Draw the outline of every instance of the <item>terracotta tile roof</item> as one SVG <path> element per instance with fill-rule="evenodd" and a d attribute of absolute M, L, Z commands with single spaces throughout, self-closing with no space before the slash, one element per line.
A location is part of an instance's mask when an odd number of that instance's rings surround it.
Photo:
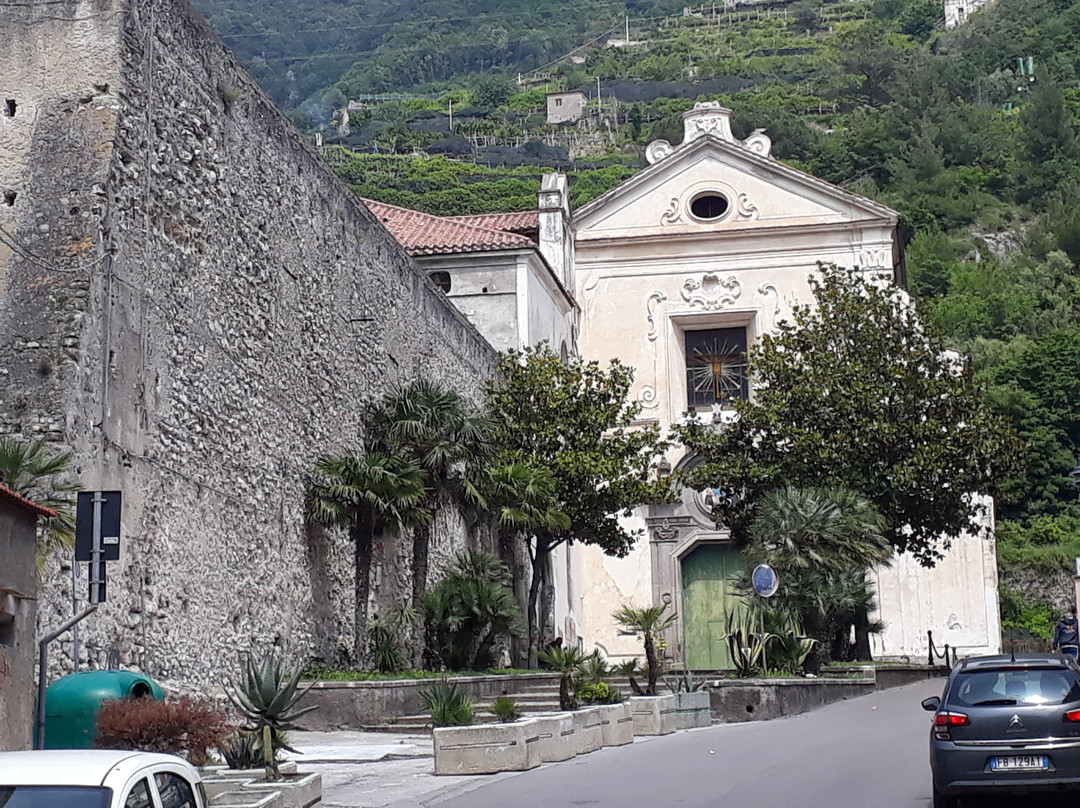
<path fill-rule="evenodd" d="M 535 210 L 528 211 L 448 217 L 460 222 L 467 224 L 526 235 L 535 240 L 539 231 L 539 211 Z"/>
<path fill-rule="evenodd" d="M 9 503 L 40 516 L 49 517 L 56 516 L 56 511 L 37 504 L 23 497 L 5 486 L 0 485 L 0 501 Z"/>
<path fill-rule="evenodd" d="M 456 218 L 437 216 L 365 199 L 366 205 L 410 255 L 431 255 L 476 252 L 535 247 L 535 243 L 524 235 L 462 221 Z"/>

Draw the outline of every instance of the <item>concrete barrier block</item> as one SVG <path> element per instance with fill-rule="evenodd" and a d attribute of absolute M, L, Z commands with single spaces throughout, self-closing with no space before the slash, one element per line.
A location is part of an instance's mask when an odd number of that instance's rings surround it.
<path fill-rule="evenodd" d="M 272 782 L 262 781 L 247 782 L 242 786 L 241 791 L 259 793 L 280 792 L 282 799 L 282 808 L 308 808 L 322 801 L 322 790 L 321 775 L 317 773 L 297 773 L 284 775 L 281 780 Z"/>
<path fill-rule="evenodd" d="M 602 722 L 602 737 L 604 746 L 619 746 L 632 743 L 634 736 L 634 721 L 630 701 L 625 701 L 618 703 L 598 706 Z"/>
<path fill-rule="evenodd" d="M 578 743 L 574 715 L 570 711 L 546 714 L 534 714 L 530 719 L 536 723 L 538 738 L 538 748 L 541 762 L 556 762 L 569 759 L 577 755 Z"/>
<path fill-rule="evenodd" d="M 673 694 L 663 696 L 648 696 L 632 697 L 630 700 L 633 717 L 634 735 L 663 735 L 670 734 L 675 731 L 676 698 Z"/>
<path fill-rule="evenodd" d="M 598 750 L 603 747 L 603 727 L 601 715 L 598 707 L 587 707 L 576 710 L 573 714 L 574 718 L 577 743 L 577 754 L 584 754 Z"/>
<path fill-rule="evenodd" d="M 508 723 L 479 725 L 463 727 L 440 727 L 433 730 L 435 765 L 435 775 L 452 775 L 483 774 L 507 771 L 525 771 L 540 765 L 539 742 L 536 722 L 530 719 Z"/>
<path fill-rule="evenodd" d="M 677 730 L 709 726 L 712 722 L 711 703 L 709 691 L 674 693 L 676 700 L 675 725 Z"/>

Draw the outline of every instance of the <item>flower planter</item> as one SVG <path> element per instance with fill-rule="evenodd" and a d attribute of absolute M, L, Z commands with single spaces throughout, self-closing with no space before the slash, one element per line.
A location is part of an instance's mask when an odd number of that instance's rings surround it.
<path fill-rule="evenodd" d="M 270 793 L 254 793 L 242 791 L 228 791 L 220 793 L 209 801 L 210 808 L 284 808 L 283 796 L 278 790 Z"/>
<path fill-rule="evenodd" d="M 280 793 L 282 797 L 281 808 L 307 808 L 321 802 L 322 794 L 321 775 L 317 773 L 285 774 L 281 780 L 273 781 L 261 780 L 247 783 L 240 789 L 242 793 L 265 794 L 276 792 Z"/>
<path fill-rule="evenodd" d="M 603 747 L 603 725 L 599 707 L 585 707 L 573 712 L 577 745 L 577 754 L 584 754 L 598 750 Z"/>
<path fill-rule="evenodd" d="M 570 711 L 544 714 L 533 714 L 531 718 L 536 724 L 538 736 L 538 746 L 541 762 L 556 762 L 570 759 L 577 754 L 578 745 L 574 715 Z"/>
<path fill-rule="evenodd" d="M 630 701 L 633 718 L 634 735 L 666 735 L 675 731 L 676 698 L 673 694 L 663 696 L 644 696 L 632 697 Z"/>
<path fill-rule="evenodd" d="M 676 699 L 675 729 L 684 729 L 711 726 L 712 721 L 710 692 L 706 691 L 695 691 L 693 692 L 683 692 L 674 694 Z"/>
<path fill-rule="evenodd" d="M 512 723 L 479 725 L 462 727 L 440 727 L 433 730 L 435 765 L 435 775 L 485 774 L 506 771 L 524 771 L 540 765 L 539 742 L 536 722 L 532 720 L 520 720 Z"/>
<path fill-rule="evenodd" d="M 602 738 L 603 746 L 619 746 L 632 743 L 634 736 L 634 722 L 630 701 L 624 701 L 619 703 L 600 705 L 596 708 L 600 711 L 602 726 Z"/>

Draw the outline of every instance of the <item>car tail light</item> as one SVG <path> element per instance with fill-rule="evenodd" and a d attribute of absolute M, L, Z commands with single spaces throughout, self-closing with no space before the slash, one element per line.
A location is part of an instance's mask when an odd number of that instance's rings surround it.
<path fill-rule="evenodd" d="M 966 714 L 953 712 L 940 712 L 935 715 L 934 720 L 933 733 L 935 738 L 939 740 L 949 740 L 951 727 L 968 726 L 970 722 Z"/>
<path fill-rule="evenodd" d="M 943 727 L 947 728 L 957 726 L 966 726 L 970 724 L 968 717 L 965 714 L 952 712 L 940 712 L 935 715 L 934 723 L 935 727 Z"/>
<path fill-rule="evenodd" d="M 1064 713 L 1063 720 L 1066 722 L 1080 722 L 1080 710 L 1071 710 Z"/>

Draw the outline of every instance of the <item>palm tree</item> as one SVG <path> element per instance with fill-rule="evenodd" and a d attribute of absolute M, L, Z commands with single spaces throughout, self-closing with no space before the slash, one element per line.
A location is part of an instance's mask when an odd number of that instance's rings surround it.
<path fill-rule="evenodd" d="M 664 616 L 667 604 L 641 608 L 625 605 L 611 615 L 622 628 L 625 633 L 642 636 L 647 664 L 648 682 L 645 695 L 657 695 L 657 681 L 661 672 L 661 663 L 657 655 L 656 642 L 660 635 L 674 624 L 676 618 L 675 614 Z"/>
<path fill-rule="evenodd" d="M 372 549 L 375 534 L 385 531 L 400 532 L 407 529 L 419 530 L 430 521 L 431 513 L 424 505 L 425 489 L 423 471 L 413 463 L 398 456 L 371 453 L 360 457 L 324 457 L 318 461 L 307 501 L 308 518 L 317 524 L 347 524 L 353 544 L 355 568 L 354 662 L 360 665 L 365 646 Z"/>
<path fill-rule="evenodd" d="M 507 463 L 486 469 L 480 480 L 486 507 L 478 510 L 480 516 L 493 522 L 501 544 L 510 544 L 518 532 L 541 530 L 569 530 L 571 523 L 569 516 L 556 506 L 556 488 L 553 476 L 548 469 L 538 469 L 522 463 Z M 529 665 L 529 651 L 534 648 L 538 630 L 537 602 L 541 579 L 537 571 L 534 543 L 527 543 L 530 553 L 530 568 L 533 572 L 528 593 L 524 593 L 520 580 L 515 579 L 513 583 L 520 610 L 527 616 L 527 637 L 523 640 L 516 638 L 512 643 L 512 653 L 515 666 Z"/>
<path fill-rule="evenodd" d="M 570 710 L 576 708 L 576 697 L 574 691 L 575 680 L 580 674 L 580 668 L 588 658 L 583 651 L 574 646 L 566 647 L 553 646 L 538 652 L 538 658 L 546 663 L 550 669 L 560 673 L 560 710 Z"/>
<path fill-rule="evenodd" d="M 781 587 L 772 609 L 784 609 L 818 641 L 817 652 L 838 651 L 836 637 L 847 634 L 854 623 L 859 640 L 858 655 L 869 657 L 869 633 L 875 628 L 867 618 L 874 601 L 864 576 L 870 566 L 889 564 L 893 549 L 886 537 L 884 520 L 873 504 L 859 495 L 843 489 L 830 490 L 789 486 L 769 493 L 761 499 L 756 517 L 750 526 L 751 541 L 743 551 L 749 566 L 764 562 L 773 566 L 779 574 Z"/>
<path fill-rule="evenodd" d="M 364 415 L 369 450 L 388 455 L 399 455 L 421 470 L 425 490 L 421 504 L 432 516 L 447 506 L 460 510 L 465 503 L 484 501 L 473 479 L 490 449 L 492 425 L 489 420 L 470 407 L 457 393 L 425 380 L 413 382 L 369 407 Z M 417 610 L 422 609 L 428 574 L 428 559 L 432 536 L 430 519 L 413 532 L 412 605 Z"/>
<path fill-rule="evenodd" d="M 57 515 L 39 521 L 40 539 L 37 560 L 38 572 L 42 570 L 49 555 L 57 549 L 69 549 L 74 546 L 75 524 L 74 493 L 82 489 L 82 485 L 74 482 L 63 482 L 60 478 L 69 472 L 73 455 L 71 451 L 55 451 L 44 438 L 30 441 L 12 437 L 0 438 L 0 483 L 16 493 L 55 511 Z"/>

